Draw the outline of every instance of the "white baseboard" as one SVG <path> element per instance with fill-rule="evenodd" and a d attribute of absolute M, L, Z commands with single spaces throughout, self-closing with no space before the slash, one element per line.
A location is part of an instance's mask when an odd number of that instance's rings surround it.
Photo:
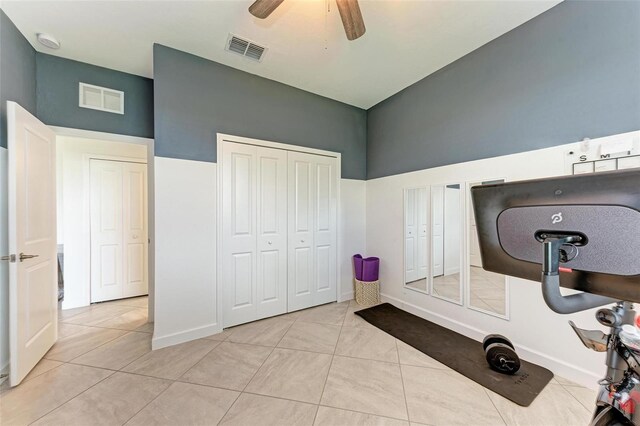
<path fill-rule="evenodd" d="M 338 303 L 351 300 L 354 298 L 354 294 L 353 291 L 349 291 L 351 292 L 342 293 L 338 299 Z"/>
<path fill-rule="evenodd" d="M 164 336 L 160 336 L 156 337 L 155 332 L 152 340 L 152 350 L 155 350 L 167 347 L 205 337 L 222 332 L 222 326 L 218 323 L 213 324 L 188 330 L 175 333 Z"/>
<path fill-rule="evenodd" d="M 598 389 L 597 382 L 603 377 L 559 359 L 521 345 L 515 344 L 516 349 L 520 357 L 530 362 L 538 364 L 550 370 L 555 374 L 591 389 Z M 381 297 L 384 302 L 388 302 L 397 307 L 468 337 L 481 342 L 488 332 L 444 316 L 415 305 L 387 295 L 382 292 Z"/>
<path fill-rule="evenodd" d="M 90 303 L 85 303 L 71 300 L 67 301 L 68 300 L 63 300 L 61 304 L 61 309 L 64 310 L 72 309 L 81 307 L 85 307 L 90 306 Z"/>

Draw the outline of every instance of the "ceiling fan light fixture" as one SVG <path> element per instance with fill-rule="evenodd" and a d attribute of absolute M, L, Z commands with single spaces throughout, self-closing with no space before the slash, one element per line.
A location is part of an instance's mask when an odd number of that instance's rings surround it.
<path fill-rule="evenodd" d="M 37 39 L 39 43 L 48 48 L 56 50 L 60 48 L 60 43 L 52 36 L 48 34 L 42 33 L 37 33 Z"/>

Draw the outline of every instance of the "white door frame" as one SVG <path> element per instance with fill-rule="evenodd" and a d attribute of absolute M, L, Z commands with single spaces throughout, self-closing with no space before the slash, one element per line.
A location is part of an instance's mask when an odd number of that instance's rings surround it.
<path fill-rule="evenodd" d="M 149 297 L 148 318 L 151 323 L 154 319 L 155 273 L 155 230 L 154 221 L 155 215 L 154 204 L 154 139 L 125 135 L 69 128 L 53 126 L 49 126 L 55 133 L 57 137 L 61 136 L 94 139 L 102 141 L 127 143 L 147 146 L 147 186 L 148 208 L 148 236 L 149 240 L 148 249 L 148 267 Z M 91 158 L 144 163 L 138 158 L 91 154 L 83 154 L 83 176 L 85 176 L 83 193 L 85 194 L 83 206 L 83 216 L 88 219 L 90 215 L 90 205 L 88 197 L 90 193 L 89 170 L 89 163 Z M 86 248 L 85 252 L 89 254 L 90 246 L 90 222 L 85 220 L 86 236 L 83 244 Z M 90 303 L 90 293 L 88 289 L 84 298 L 87 307 Z M 87 283 L 90 283 L 90 274 L 87 278 Z M 72 307 L 65 307 L 63 301 L 63 309 Z"/>
<path fill-rule="evenodd" d="M 337 162 L 336 173 L 337 223 L 337 256 L 336 263 L 337 301 L 342 303 L 343 289 L 343 284 L 340 279 L 341 275 L 341 271 L 340 260 L 342 256 L 341 250 L 342 246 L 341 225 L 341 196 L 340 192 L 341 174 L 341 153 L 264 140 L 243 137 L 220 133 L 217 133 L 217 161 L 216 216 L 216 263 L 221 266 L 222 258 L 222 217 L 223 213 L 222 198 L 222 160 L 223 156 L 222 151 L 222 146 L 224 141 L 264 147 L 319 155 L 336 158 Z M 223 268 L 219 267 L 216 270 L 216 291 L 217 305 L 216 309 L 219 316 L 217 322 L 222 329 L 223 320 L 222 315 L 223 310 L 222 301 L 223 281 L 222 272 Z"/>

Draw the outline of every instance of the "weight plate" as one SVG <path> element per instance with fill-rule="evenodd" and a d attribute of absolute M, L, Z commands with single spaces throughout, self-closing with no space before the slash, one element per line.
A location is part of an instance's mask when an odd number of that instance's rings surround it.
<path fill-rule="evenodd" d="M 512 348 L 512 349 L 516 349 L 512 343 L 509 339 L 502 335 L 498 334 L 490 334 L 485 337 L 483 341 L 483 350 L 487 351 L 486 350 L 488 346 L 494 343 L 501 343 L 506 345 Z"/>
<path fill-rule="evenodd" d="M 503 374 L 514 374 L 521 368 L 521 363 L 519 358 L 513 348 L 501 343 L 493 343 L 486 348 L 486 360 L 491 368 Z"/>

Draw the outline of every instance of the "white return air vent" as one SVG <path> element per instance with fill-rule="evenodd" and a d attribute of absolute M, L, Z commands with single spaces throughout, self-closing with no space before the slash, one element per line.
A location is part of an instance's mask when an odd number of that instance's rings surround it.
<path fill-rule="evenodd" d="M 259 45 L 251 41 L 232 34 L 229 34 L 225 49 L 231 52 L 236 53 L 252 60 L 259 62 L 261 62 L 268 48 Z"/>
<path fill-rule="evenodd" d="M 111 113 L 124 114 L 124 92 L 116 90 L 92 85 L 80 82 L 79 85 L 79 106 L 83 108 L 87 108 Z"/>

